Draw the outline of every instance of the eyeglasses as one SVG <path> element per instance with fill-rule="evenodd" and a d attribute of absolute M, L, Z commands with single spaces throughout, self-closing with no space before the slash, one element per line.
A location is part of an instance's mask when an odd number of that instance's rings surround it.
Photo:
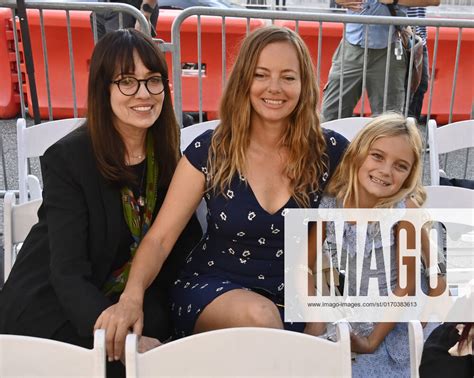
<path fill-rule="evenodd" d="M 152 76 L 151 78 L 139 80 L 133 77 L 128 77 L 110 82 L 116 84 L 119 90 L 123 95 L 128 96 L 132 96 L 136 94 L 139 90 L 140 86 L 143 81 L 145 87 L 150 94 L 155 95 L 161 94 L 165 88 L 164 83 L 168 81 L 168 79 L 164 77 L 160 76 Z"/>

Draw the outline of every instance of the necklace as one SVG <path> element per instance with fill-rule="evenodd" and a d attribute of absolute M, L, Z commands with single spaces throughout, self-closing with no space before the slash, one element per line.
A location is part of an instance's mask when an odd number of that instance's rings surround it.
<path fill-rule="evenodd" d="M 137 202 L 138 206 L 143 207 L 145 206 L 145 198 L 143 194 L 143 185 L 146 169 L 146 161 L 143 165 L 139 189 L 139 195 L 137 199 Z"/>

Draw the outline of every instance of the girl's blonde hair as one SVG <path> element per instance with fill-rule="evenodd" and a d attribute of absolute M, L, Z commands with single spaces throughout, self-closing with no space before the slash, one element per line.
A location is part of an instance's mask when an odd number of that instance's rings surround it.
<path fill-rule="evenodd" d="M 274 26 L 269 26 L 258 29 L 246 37 L 243 41 L 222 97 L 220 108 L 220 124 L 212 138 L 208 164 L 209 189 L 224 194 L 235 174 L 243 174 L 246 161 L 246 150 L 249 144 L 251 112 L 250 91 L 259 57 L 263 49 L 271 43 L 287 42 L 293 46 L 297 52 L 301 78 L 301 91 L 298 103 L 290 116 L 289 124 L 282 138 L 282 145 L 288 149 L 288 160 L 285 173 L 290 180 L 292 195 L 300 206 L 309 206 L 309 193 L 319 190 L 319 178 L 327 165 L 327 158 L 325 154 L 326 144 L 323 136 L 317 111 L 319 92 L 313 66 L 309 52 L 303 40 L 294 32 L 286 28 Z"/>
<path fill-rule="evenodd" d="M 422 171 L 422 139 L 415 123 L 412 119 L 407 119 L 401 115 L 396 113 L 386 113 L 375 118 L 361 130 L 348 147 L 342 160 L 328 185 L 327 190 L 329 194 L 334 196 L 345 206 L 349 204 L 359 207 L 358 198 L 358 172 L 360 168 L 367 156 L 371 147 L 376 140 L 386 137 L 406 136 L 414 155 L 414 161 L 409 176 L 407 177 L 400 190 L 392 196 L 385 198 L 381 198 L 375 207 L 380 208 L 389 208 L 394 206 L 394 204 L 410 196 L 420 207 L 426 199 L 426 194 L 421 181 Z"/>

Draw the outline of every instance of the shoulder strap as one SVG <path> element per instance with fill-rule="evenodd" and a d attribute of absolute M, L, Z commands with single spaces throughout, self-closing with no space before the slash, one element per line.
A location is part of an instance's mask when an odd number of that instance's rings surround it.
<path fill-rule="evenodd" d="M 398 15 L 396 11 L 395 6 L 392 4 L 386 4 L 390 12 L 391 16 L 396 17 L 398 17 Z M 395 25 L 396 30 L 400 33 L 402 29 L 403 28 L 399 25 Z"/>

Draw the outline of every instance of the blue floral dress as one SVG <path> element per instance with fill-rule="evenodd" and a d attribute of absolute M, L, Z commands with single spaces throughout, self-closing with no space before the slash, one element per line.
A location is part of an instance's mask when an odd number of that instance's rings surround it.
<path fill-rule="evenodd" d="M 243 175 L 235 175 L 225 195 L 209 192 L 205 195 L 208 211 L 207 215 L 208 229 L 202 240 L 193 250 L 188 257 L 183 271 L 172 287 L 171 292 L 171 311 L 177 338 L 192 334 L 199 313 L 218 296 L 235 289 L 251 290 L 267 297 L 277 305 L 283 320 L 284 266 L 284 218 L 287 208 L 298 208 L 296 201 L 292 198 L 273 214 L 267 212 L 260 205 L 250 186 Z M 346 139 L 333 131 L 324 130 L 328 160 L 328 170 L 320 177 L 320 191 L 310 195 L 311 207 L 318 207 L 321 195 L 348 144 Z M 189 145 L 184 154 L 192 165 L 206 176 L 207 172 L 207 159 L 212 133 L 211 129 L 198 137 Z M 300 331 L 304 329 L 304 323 L 285 324 L 285 328 Z"/>

